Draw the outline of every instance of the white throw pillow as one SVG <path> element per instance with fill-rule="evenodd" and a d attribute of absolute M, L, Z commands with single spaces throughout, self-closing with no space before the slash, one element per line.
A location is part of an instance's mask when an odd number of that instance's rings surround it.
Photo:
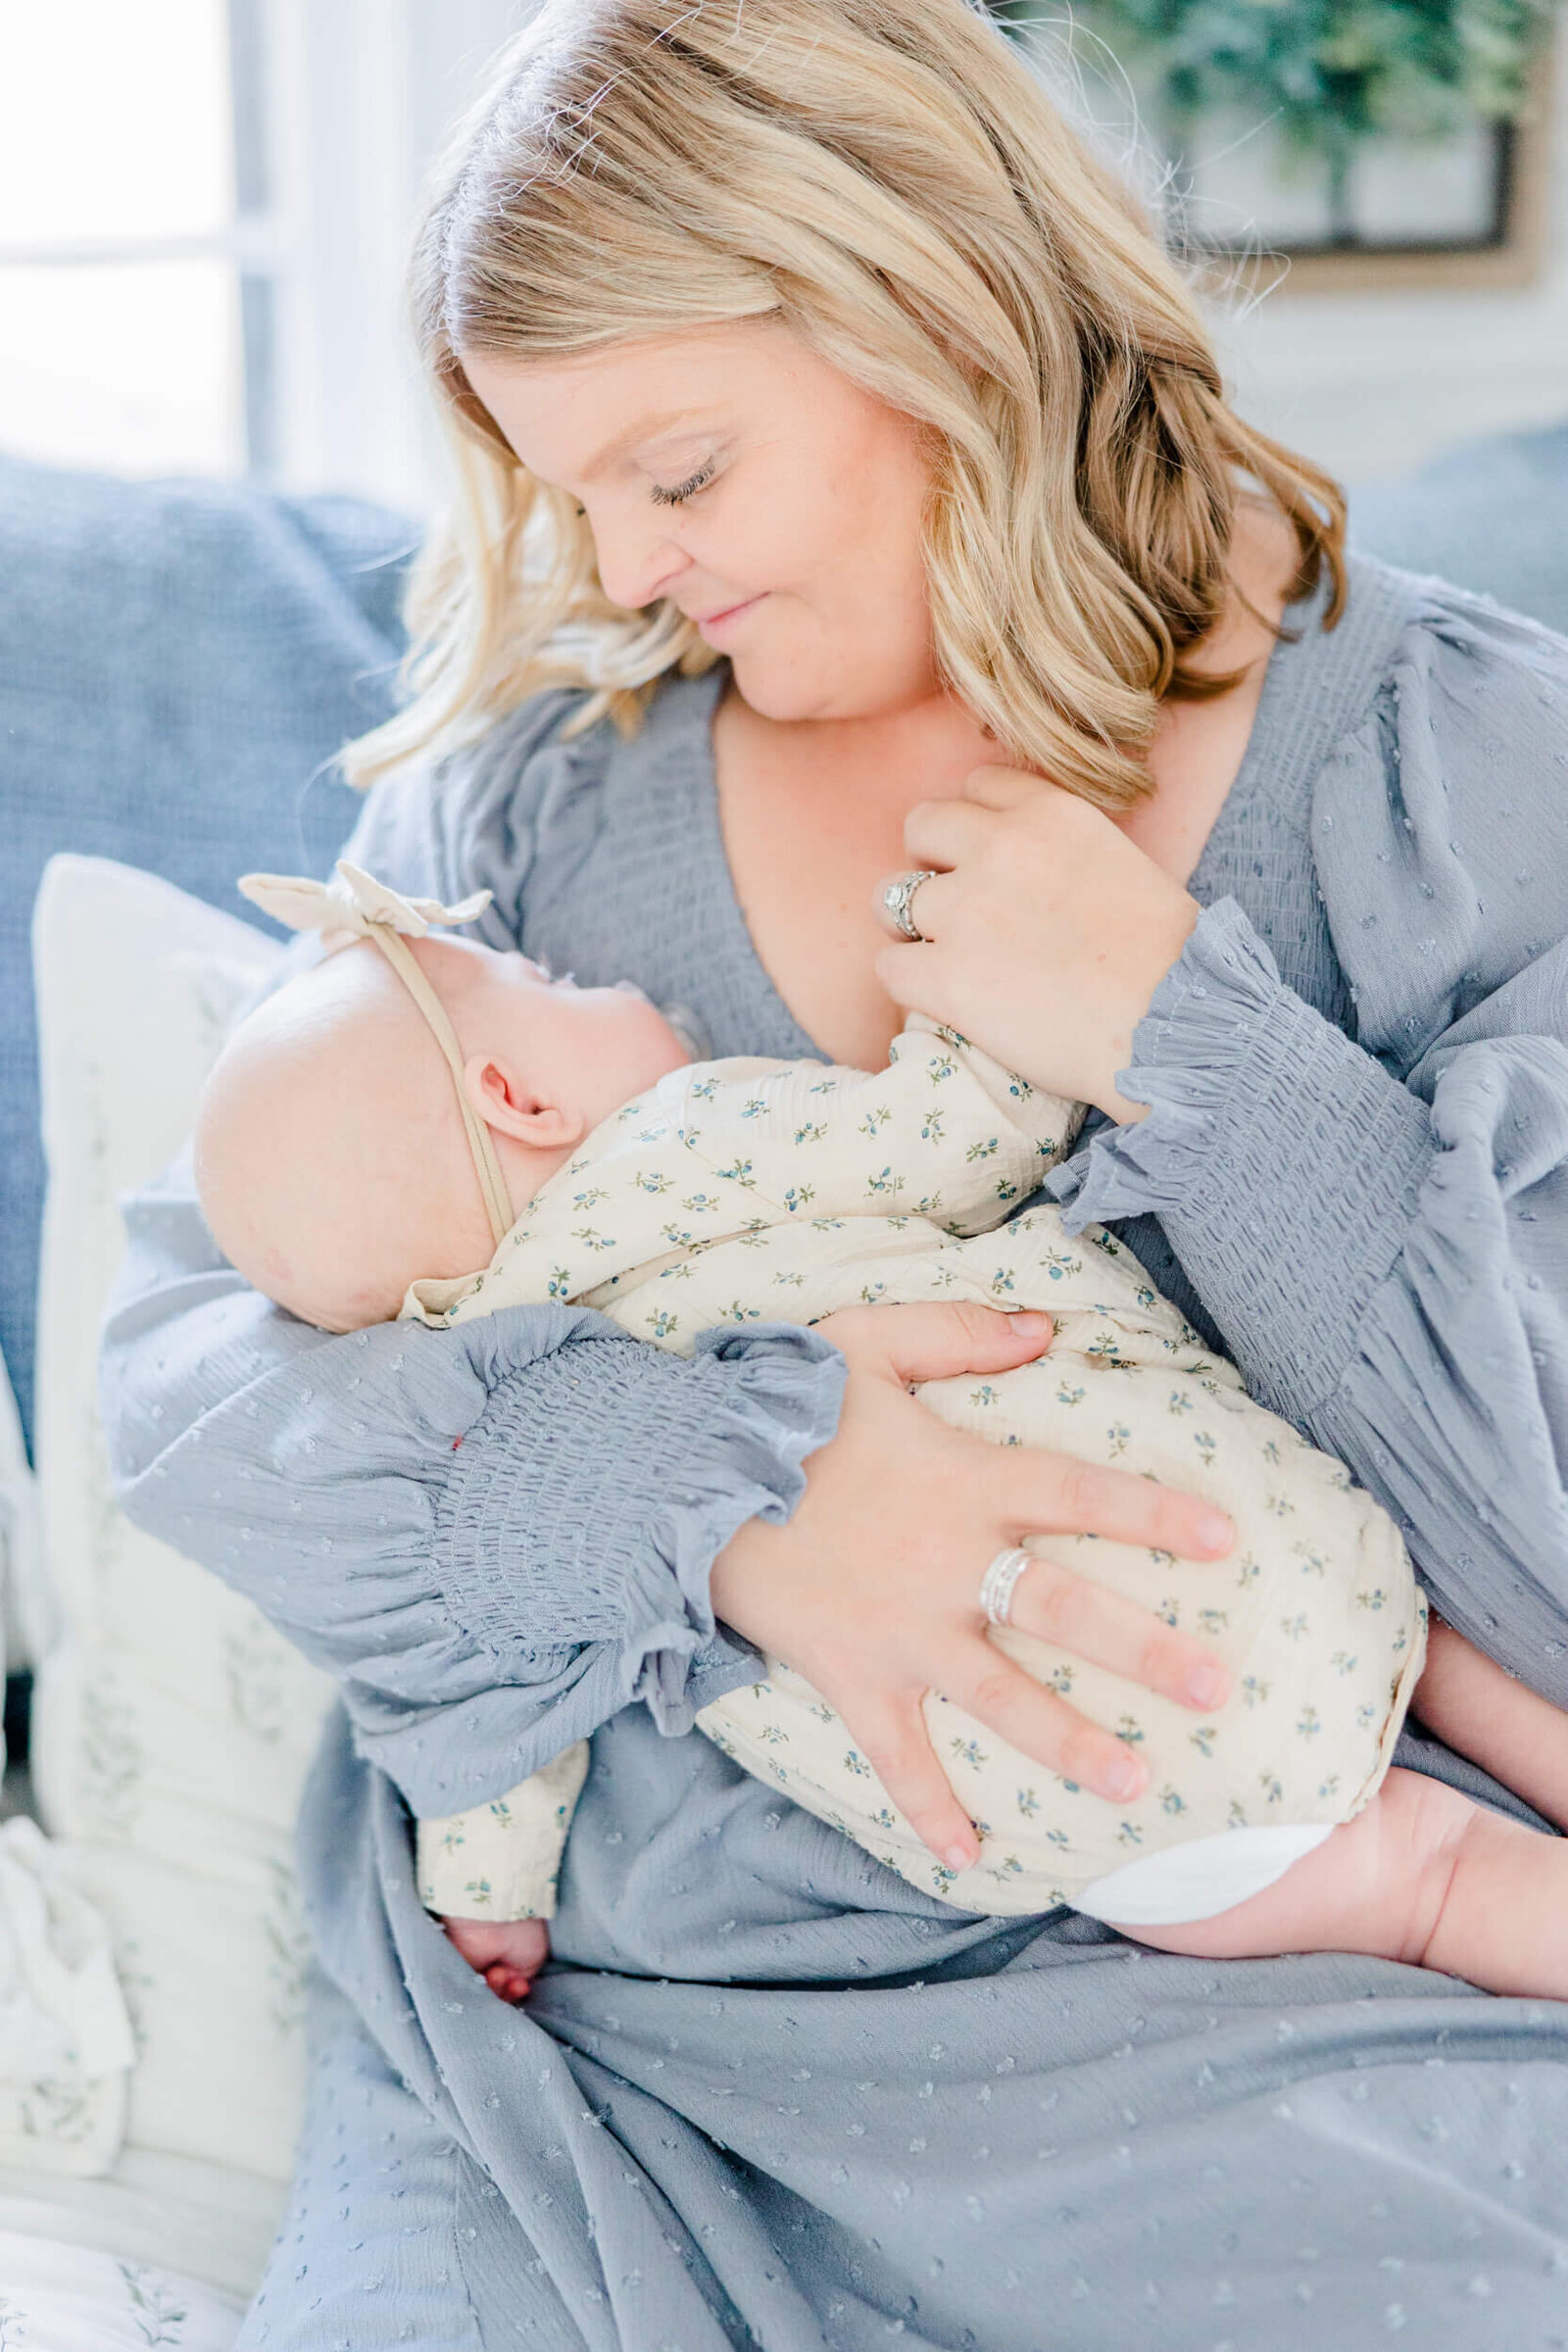
<path fill-rule="evenodd" d="M 127 2141 L 139 2149 L 202 2158 L 284 2180 L 290 2172 L 303 2082 L 303 1982 L 308 1949 L 291 1866 L 292 1822 L 330 1689 L 254 1610 L 206 1572 L 129 1525 L 111 1494 L 96 1401 L 96 1360 L 103 1306 L 125 1246 L 118 1198 L 167 1166 L 190 1129 L 198 1090 L 237 1010 L 273 969 L 280 951 L 270 939 L 153 876 L 104 860 L 61 856 L 45 871 L 33 926 L 45 1143 L 49 1170 L 39 1309 L 36 1454 L 46 1565 L 63 1632 L 38 1671 L 33 1770 L 45 1826 L 70 1846 L 75 1878 L 108 1916 L 141 2052 L 130 2079 Z"/>
<path fill-rule="evenodd" d="M 121 2147 L 126 2105 L 126 2079 L 137 2055 L 106 1921 L 80 1889 L 68 1852 L 45 1838 L 31 1819 L 18 1818 L 0 1826 L 0 2162 L 38 2173 L 96 2175 L 110 2167 Z"/>
<path fill-rule="evenodd" d="M 238 2329 L 242 2309 L 236 2301 L 196 2280 L 157 2268 L 35 2236 L 0 2230 L 0 2348 L 15 2344 L 21 2352 L 146 2352 L 150 2346 L 179 2346 L 181 2352 L 228 2352 Z"/>
<path fill-rule="evenodd" d="M 41 1549 L 38 1540 L 35 1483 L 26 1458 L 19 1410 L 4 1360 L 0 1357 L 0 1675 L 19 1672 L 47 1646 L 47 1602 L 42 1580 Z"/>

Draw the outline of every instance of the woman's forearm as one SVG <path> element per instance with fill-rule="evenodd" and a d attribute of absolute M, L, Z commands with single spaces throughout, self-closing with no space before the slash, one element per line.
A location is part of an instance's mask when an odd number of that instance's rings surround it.
<path fill-rule="evenodd" d="M 363 1749 L 397 1779 L 416 1811 L 444 1812 L 497 1793 L 632 1700 L 644 1700 L 666 1729 L 682 1730 L 697 1705 L 745 1676 L 752 1654 L 714 1626 L 707 1592 L 711 1559 L 749 1516 L 786 1517 L 803 1486 L 801 1462 L 835 1430 L 844 1368 L 834 1349 L 806 1331 L 760 1331 L 716 1341 L 688 1362 L 631 1341 L 601 1317 L 557 1306 L 514 1310 L 441 1334 L 401 1323 L 334 1339 L 292 1321 L 249 1290 L 216 1253 L 179 1168 L 128 1205 L 130 1250 L 106 1327 L 103 1396 L 112 1472 L 132 1518 L 246 1593 L 306 1654 L 339 1679 Z"/>
<path fill-rule="evenodd" d="M 1507 1035 L 1501 1025 L 1428 1053 L 1424 1093 L 1408 1088 L 1288 989 L 1234 901 L 1211 906 L 1138 1032 L 1127 1087 L 1154 1107 L 1137 1127 L 1102 1131 L 1071 1170 L 1052 1179 L 1075 1226 L 1153 1210 L 1255 1394 L 1340 1456 L 1394 1514 L 1449 1619 L 1558 1701 L 1568 1699 L 1568 1055 L 1553 1037 Z"/>
<path fill-rule="evenodd" d="M 1254 1394 L 1272 1408 L 1301 1423 L 1342 1381 L 1370 1305 L 1406 1247 L 1422 1190 L 1439 1154 L 1429 1107 L 1287 987 L 1234 900 L 1210 907 L 1135 1033 L 1132 1064 L 1121 1079 L 1152 1109 L 1139 1124 L 1100 1130 L 1085 1153 L 1046 1182 L 1068 1205 L 1068 1229 L 1154 1210 Z"/>

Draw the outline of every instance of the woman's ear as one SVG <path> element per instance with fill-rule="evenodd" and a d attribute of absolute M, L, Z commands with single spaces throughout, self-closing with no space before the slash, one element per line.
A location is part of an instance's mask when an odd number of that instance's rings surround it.
<path fill-rule="evenodd" d="M 489 1126 L 534 1149 L 570 1151 L 588 1131 L 585 1116 L 545 1100 L 536 1088 L 527 1087 L 516 1072 L 492 1055 L 474 1054 L 464 1065 L 464 1087 L 471 1105 Z"/>

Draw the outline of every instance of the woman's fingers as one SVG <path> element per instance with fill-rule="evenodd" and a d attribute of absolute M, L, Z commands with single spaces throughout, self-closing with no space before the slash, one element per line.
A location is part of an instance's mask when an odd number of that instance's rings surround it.
<path fill-rule="evenodd" d="M 956 1027 L 960 999 L 935 928 L 929 938 L 916 943 L 892 943 L 879 950 L 874 959 L 875 976 L 892 1002 L 906 1011 L 915 1011 Z"/>
<path fill-rule="evenodd" d="M 1127 1802 L 1139 1794 L 1148 1781 L 1148 1767 L 1120 1739 L 1088 1719 L 1050 1689 L 1034 1681 L 979 1634 L 956 1646 L 950 1671 L 944 1676 L 943 1692 L 993 1732 L 1028 1756 L 1113 1802 Z"/>
<path fill-rule="evenodd" d="M 992 762 L 974 768 L 965 779 L 964 792 L 968 802 L 993 811 L 1002 812 L 1029 804 L 1038 804 L 1047 794 L 1054 794 L 1061 801 L 1071 801 L 1076 798 L 1038 773 L 1010 765 Z"/>
<path fill-rule="evenodd" d="M 879 1359 L 901 1384 L 1009 1369 L 1038 1357 L 1050 1344 L 1054 1329 L 1051 1315 L 1037 1311 L 1005 1313 L 969 1302 L 849 1307 L 824 1318 L 816 1328 L 858 1365 Z"/>
<path fill-rule="evenodd" d="M 977 849 L 991 821 L 987 812 L 960 799 L 946 799 L 919 804 L 906 818 L 904 833 L 906 851 L 911 863 L 943 870 L 956 866 Z"/>
<path fill-rule="evenodd" d="M 1024 1448 L 1008 1448 L 1010 1494 L 1021 1535 L 1036 1531 L 1092 1534 L 1107 1540 L 1170 1552 L 1189 1559 L 1222 1557 L 1235 1544 L 1235 1528 L 1224 1512 L 1201 1498 L 1151 1479 L 1058 1454 Z"/>
<path fill-rule="evenodd" d="M 1230 1690 L 1230 1676 L 1221 1662 L 1199 1642 L 1180 1633 L 1132 1600 L 1038 1554 L 1014 1589 L 1008 1623 L 1072 1654 L 1189 1707 L 1204 1710 L 1222 1705 Z"/>
<path fill-rule="evenodd" d="M 937 1858 L 956 1871 L 967 1868 L 979 1858 L 979 1840 L 972 1823 L 955 1795 L 931 1744 L 920 1699 L 870 1698 L 858 1691 L 848 1711 L 840 1708 L 862 1755 L 876 1774 L 891 1800 Z"/>

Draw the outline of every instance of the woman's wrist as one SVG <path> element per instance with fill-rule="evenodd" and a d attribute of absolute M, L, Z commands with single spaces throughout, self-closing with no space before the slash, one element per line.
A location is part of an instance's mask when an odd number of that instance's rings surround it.
<path fill-rule="evenodd" d="M 897 1004 L 949 1024 L 1041 1091 L 1093 1104 L 1117 1121 L 1137 1122 L 1141 1107 L 1115 1082 L 1131 1055 L 1133 1034 L 1199 919 L 1200 909 L 1188 892 L 1097 808 L 1039 777 L 1011 768 L 984 767 L 966 778 L 964 799 L 923 804 L 907 820 L 905 839 L 910 857 L 927 874 L 913 902 L 919 936 L 883 949 L 876 973 Z"/>
<path fill-rule="evenodd" d="M 1268 951 L 1234 899 L 1207 907 L 1135 1035 L 1133 1062 L 1120 1075 L 1145 1101 L 1148 1113 L 1139 1125 L 1102 1130 L 1066 1164 L 1044 1179 L 1066 1211 L 1067 1230 L 1151 1213 L 1160 1216 L 1186 1271 L 1259 1396 L 1298 1420 L 1340 1379 L 1370 1298 L 1398 1257 L 1435 1152 L 1428 1109 L 1348 1036 L 1285 985 Z"/>
<path fill-rule="evenodd" d="M 1092 1090 L 1082 1097 L 1118 1126 L 1135 1126 L 1149 1116 L 1151 1104 L 1141 1098 L 1122 1094 L 1118 1081 L 1140 1061 L 1140 1033 L 1158 1003 L 1181 986 L 1182 963 L 1203 910 L 1190 899 L 1182 908 L 1171 908 L 1169 920 L 1157 926 L 1131 968 L 1118 976 L 1117 1003 L 1092 1076 Z"/>

